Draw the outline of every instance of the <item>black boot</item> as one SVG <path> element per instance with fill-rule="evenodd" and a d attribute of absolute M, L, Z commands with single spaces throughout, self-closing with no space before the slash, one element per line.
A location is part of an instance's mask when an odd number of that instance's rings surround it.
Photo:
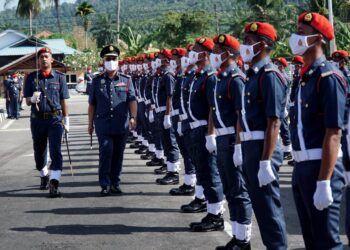
<path fill-rule="evenodd" d="M 250 242 L 242 241 L 238 240 L 234 237 L 224 246 L 220 246 L 215 249 L 218 250 L 251 250 L 251 247 Z"/>
<path fill-rule="evenodd" d="M 100 193 L 102 197 L 103 196 L 109 196 L 111 194 L 111 190 L 109 186 L 103 186 L 100 188 L 102 188 Z"/>
<path fill-rule="evenodd" d="M 156 184 L 157 183 L 161 185 L 175 185 L 179 183 L 179 174 L 176 172 L 169 172 L 162 178 L 160 178 L 156 180 Z"/>
<path fill-rule="evenodd" d="M 137 154 L 144 154 L 148 152 L 148 148 L 146 146 L 142 145 L 138 148 L 140 149 L 135 150 L 134 153 Z"/>
<path fill-rule="evenodd" d="M 171 189 L 169 192 L 171 195 L 176 196 L 193 196 L 195 192 L 195 188 L 194 187 L 189 185 L 184 184 L 180 186 L 181 187 Z"/>
<path fill-rule="evenodd" d="M 292 157 L 291 152 L 284 152 L 284 160 L 287 160 L 288 161 L 292 159 Z"/>
<path fill-rule="evenodd" d="M 110 190 L 111 193 L 116 195 L 119 196 L 123 194 L 122 190 L 121 190 L 120 186 L 111 186 L 111 192 Z"/>
<path fill-rule="evenodd" d="M 52 198 L 57 198 L 62 196 L 62 195 L 58 188 L 59 184 L 59 182 L 60 181 L 54 179 L 50 180 L 49 187 L 49 197 Z"/>
<path fill-rule="evenodd" d="M 153 152 L 149 152 L 145 154 L 140 156 L 141 159 L 144 160 L 153 160 L 151 159 L 155 158 L 155 153 Z"/>
<path fill-rule="evenodd" d="M 154 173 L 158 175 L 162 174 L 166 174 L 167 170 L 167 165 L 165 164 L 163 165 L 161 165 L 163 166 L 154 170 Z"/>
<path fill-rule="evenodd" d="M 181 208 L 181 212 L 186 213 L 196 213 L 205 212 L 207 209 L 207 204 L 205 199 L 200 199 L 196 197 L 194 197 L 196 198 L 189 203 L 190 204 L 182 205 Z"/>
<path fill-rule="evenodd" d="M 288 160 L 288 165 L 293 166 L 295 165 L 295 161 L 294 160 L 290 160 L 289 162 Z"/>
<path fill-rule="evenodd" d="M 49 175 L 42 177 L 39 178 L 41 179 L 40 190 L 47 190 L 48 188 L 49 179 Z"/>
<path fill-rule="evenodd" d="M 190 230 L 194 232 L 205 232 L 216 231 L 220 231 L 224 230 L 224 222 L 223 215 L 221 214 L 216 215 L 208 213 L 199 223 L 191 223 L 190 226 Z"/>
<path fill-rule="evenodd" d="M 155 157 L 155 158 L 145 164 L 148 166 L 162 166 L 164 164 L 164 160 L 163 159 L 159 159 Z"/>
<path fill-rule="evenodd" d="M 135 149 L 140 147 L 142 145 L 141 142 L 136 141 L 136 143 L 135 141 L 132 145 L 131 143 L 129 147 L 132 149 Z"/>

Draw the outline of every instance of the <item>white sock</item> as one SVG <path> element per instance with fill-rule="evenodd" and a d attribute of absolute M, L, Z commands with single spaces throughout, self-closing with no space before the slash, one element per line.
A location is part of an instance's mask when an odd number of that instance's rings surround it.
<path fill-rule="evenodd" d="M 48 172 L 48 168 L 46 164 L 43 169 L 39 171 L 40 173 L 40 177 L 44 177 L 48 175 L 49 171 Z"/>
<path fill-rule="evenodd" d="M 195 188 L 195 197 L 197 197 L 199 199 L 205 199 L 204 192 L 204 190 L 202 186 L 200 185 L 196 185 Z"/>
<path fill-rule="evenodd" d="M 185 174 L 184 177 L 184 183 L 189 186 L 193 186 L 191 187 L 195 186 L 196 180 L 196 175 L 194 174 L 189 174 L 191 175 Z"/>
<path fill-rule="evenodd" d="M 59 170 L 53 170 L 51 171 L 50 180 L 54 179 L 55 180 L 60 181 L 61 173 L 61 171 Z"/>
<path fill-rule="evenodd" d="M 236 223 L 236 230 L 235 234 L 237 239 L 243 241 L 250 241 L 251 237 L 251 229 L 252 225 L 250 224 L 248 225 Z"/>

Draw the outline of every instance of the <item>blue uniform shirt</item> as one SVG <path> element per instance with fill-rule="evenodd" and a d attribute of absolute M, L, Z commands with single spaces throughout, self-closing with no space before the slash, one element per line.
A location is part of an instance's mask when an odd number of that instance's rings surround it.
<path fill-rule="evenodd" d="M 245 117 L 250 131 L 265 131 L 267 127 L 267 118 L 271 117 L 280 119 L 284 117 L 284 111 L 286 100 L 287 85 L 283 76 L 281 76 L 277 67 L 271 63 L 270 58 L 266 57 L 251 67 L 247 72 L 247 80 L 245 86 L 244 92 L 242 96 L 245 107 Z M 242 114 L 240 117 L 240 123 L 243 131 L 248 131 L 242 119 Z"/>
<path fill-rule="evenodd" d="M 180 109 L 181 107 L 181 89 L 182 81 L 184 81 L 184 78 L 182 74 L 180 72 L 176 77 L 176 79 L 174 89 L 172 99 L 172 106 L 174 110 Z"/>
<path fill-rule="evenodd" d="M 180 113 L 180 117 L 184 117 L 183 116 L 187 117 L 186 119 L 182 121 L 182 131 L 186 131 L 186 130 L 190 129 L 189 121 L 188 116 L 189 116 L 188 111 L 188 104 L 190 87 L 193 80 L 195 76 L 195 68 L 190 71 L 186 73 L 183 77 L 183 81 L 181 83 L 181 89 L 180 104 L 181 104 L 179 112 Z M 182 99 L 181 97 L 182 95 Z"/>
<path fill-rule="evenodd" d="M 237 119 L 237 115 L 236 111 L 240 110 L 241 102 L 241 95 L 244 84 L 244 80 L 245 76 L 237 66 L 236 64 L 233 64 L 228 67 L 222 72 L 221 71 L 216 79 L 216 84 L 213 92 L 212 93 L 213 96 L 209 98 L 210 104 L 213 111 L 213 116 L 214 124 L 215 128 L 230 127 L 236 127 Z"/>
<path fill-rule="evenodd" d="M 68 88 L 64 74 L 56 70 L 52 70 L 49 76 L 46 79 L 39 70 L 39 72 L 33 72 L 28 75 L 26 79 L 24 87 L 23 94 L 25 98 L 32 97 L 35 91 L 41 91 L 40 100 L 38 104 L 39 112 L 51 112 L 53 111 L 49 105 L 47 100 L 44 94 L 39 85 L 45 88 L 47 93 L 52 101 L 53 105 L 56 110 L 60 110 L 62 109 L 60 101 L 64 99 L 69 99 L 69 95 Z M 31 108 L 31 112 L 37 112 L 35 105 L 34 103 Z M 38 76 L 38 82 L 37 79 L 37 74 Z"/>
<path fill-rule="evenodd" d="M 175 84 L 175 80 L 174 76 L 171 72 L 167 71 L 166 71 L 161 79 L 159 80 L 157 88 L 157 95 L 158 107 L 162 107 L 167 105 L 166 104 L 167 97 L 171 97 L 173 94 L 173 92 Z"/>
<path fill-rule="evenodd" d="M 136 100 L 134 89 L 132 82 L 131 77 L 123 74 L 116 75 L 112 81 L 105 73 L 94 78 L 92 85 L 91 92 L 89 96 L 89 104 L 96 106 L 94 120 L 97 135 L 108 135 L 123 134 L 128 131 L 128 123 L 129 111 L 128 102 Z"/>
<path fill-rule="evenodd" d="M 343 128 L 344 122 L 344 117 L 346 98 L 345 80 L 341 77 L 342 73 L 322 56 L 314 62 L 312 66 L 308 70 L 302 77 L 297 90 L 293 116 L 295 121 L 291 127 L 291 136 L 293 149 L 298 151 L 301 150 L 300 140 L 298 133 L 298 125 L 301 130 L 306 149 L 322 148 L 326 128 Z M 298 97 L 300 93 L 300 102 L 298 102 Z M 300 120 L 298 118 L 301 109 Z"/>
<path fill-rule="evenodd" d="M 148 104 L 149 107 L 152 103 L 152 90 L 153 82 L 155 77 L 153 75 L 149 75 L 147 78 L 147 80 L 145 86 L 145 99 L 147 100 Z"/>

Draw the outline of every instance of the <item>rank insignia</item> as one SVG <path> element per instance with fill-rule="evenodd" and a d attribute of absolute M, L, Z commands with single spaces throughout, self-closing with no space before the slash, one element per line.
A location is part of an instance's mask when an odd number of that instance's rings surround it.
<path fill-rule="evenodd" d="M 250 31 L 255 32 L 258 30 L 258 26 L 257 23 L 252 23 L 250 27 Z"/>
<path fill-rule="evenodd" d="M 312 14 L 313 13 L 309 13 L 304 16 L 304 21 L 309 22 L 311 22 L 313 17 Z"/>

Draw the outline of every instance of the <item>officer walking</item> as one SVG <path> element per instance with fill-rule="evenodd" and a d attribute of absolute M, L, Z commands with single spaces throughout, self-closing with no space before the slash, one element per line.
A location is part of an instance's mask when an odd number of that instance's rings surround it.
<path fill-rule="evenodd" d="M 120 175 L 122 170 L 123 156 L 127 137 L 129 129 L 135 129 L 136 123 L 137 104 L 131 77 L 118 72 L 118 59 L 120 52 L 118 48 L 112 45 L 108 45 L 102 49 L 100 55 L 104 62 L 105 73 L 98 76 L 93 79 L 92 87 L 89 96 L 89 102 L 88 115 L 89 119 L 88 132 L 91 136 L 95 128 L 99 143 L 99 182 L 102 189 L 100 194 L 105 197 L 111 193 L 119 195 L 123 193 L 120 188 Z"/>
<path fill-rule="evenodd" d="M 7 95 L 9 99 L 9 108 L 10 118 L 13 119 L 18 119 L 19 115 L 19 110 L 20 92 L 20 88 L 18 82 L 18 77 L 16 80 L 16 76 L 14 73 L 11 78 L 11 79 L 8 80 L 7 85 Z"/>
<path fill-rule="evenodd" d="M 61 151 L 61 145 L 63 129 L 69 133 L 69 125 L 68 106 L 65 100 L 69 98 L 68 88 L 66 83 L 66 79 L 64 74 L 52 68 L 53 59 L 51 50 L 48 48 L 42 48 L 37 53 L 40 70 L 30 73 L 26 79 L 24 90 L 24 97 L 28 106 L 31 106 L 31 130 L 32 134 L 35 160 L 37 169 L 40 173 L 41 181 L 40 189 L 46 189 L 49 181 L 49 197 L 53 198 L 60 197 L 61 194 L 58 188 L 62 170 L 63 162 Z M 51 172 L 49 176 L 47 164 L 47 141 L 49 141 L 49 146 L 51 162 L 50 168 Z"/>
<path fill-rule="evenodd" d="M 90 64 L 87 68 L 87 70 L 84 75 L 84 79 L 86 86 L 86 94 L 89 95 L 92 83 L 93 78 L 94 76 L 92 71 L 92 67 Z"/>
<path fill-rule="evenodd" d="M 245 29 L 244 43 L 240 47 L 240 53 L 244 62 L 249 64 L 249 68 L 246 73 L 247 79 L 245 86 L 242 92 L 241 112 L 240 117 L 240 125 L 242 129 L 240 133 L 240 139 L 242 143 L 243 163 L 243 171 L 247 181 L 248 191 L 259 227 L 263 243 L 267 249 L 287 249 L 287 236 L 284 215 L 280 200 L 280 191 L 278 179 L 278 171 L 283 161 L 283 156 L 281 147 L 277 141 L 280 124 L 280 119 L 284 118 L 284 113 L 286 94 L 286 85 L 285 80 L 276 66 L 271 63 L 270 54 L 273 48 L 277 38 L 277 33 L 274 27 L 268 23 L 258 22 L 248 23 Z"/>
<path fill-rule="evenodd" d="M 334 31 L 332 25 L 327 18 L 317 13 L 304 13 L 299 16 L 296 33 L 291 35 L 290 44 L 293 54 L 302 56 L 306 64 L 301 71 L 301 77 L 296 95 L 295 108 L 295 121 L 291 127 L 293 154 L 295 162 L 292 179 L 292 188 L 306 249 L 344 249 L 339 234 L 339 226 L 340 206 L 344 184 L 344 179 L 342 159 L 342 151 L 340 147 L 341 133 L 344 123 L 346 96 L 346 81 L 339 70 L 326 59 L 323 52 L 324 44 L 334 39 Z"/>

